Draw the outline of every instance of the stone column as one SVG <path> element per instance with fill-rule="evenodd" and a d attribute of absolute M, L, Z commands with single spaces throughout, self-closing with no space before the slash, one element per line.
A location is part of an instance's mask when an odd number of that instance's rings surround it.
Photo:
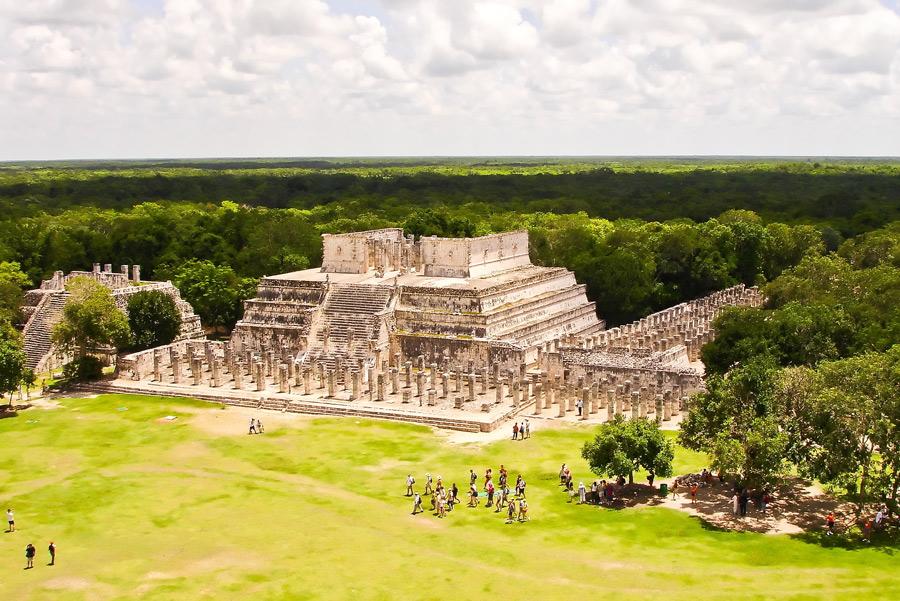
<path fill-rule="evenodd" d="M 369 400 L 372 401 L 377 391 L 377 377 L 376 370 L 374 366 L 369 366 L 367 371 L 368 387 L 368 392 Z"/>
<path fill-rule="evenodd" d="M 399 390 L 399 370 L 395 367 L 390 367 L 389 371 L 391 383 L 391 394 L 398 394 Z"/>
<path fill-rule="evenodd" d="M 361 385 L 361 381 L 360 372 L 357 370 L 353 370 L 351 377 L 351 391 L 350 400 L 353 401 L 359 399 Z"/>
<path fill-rule="evenodd" d="M 420 398 L 423 396 L 425 388 L 425 375 L 424 371 L 419 370 L 416 374 L 416 397 Z"/>
<path fill-rule="evenodd" d="M 535 401 L 534 415 L 541 415 L 543 402 L 542 385 L 540 381 L 536 381 L 533 386 L 534 391 Z"/>
<path fill-rule="evenodd" d="M 378 373 L 376 377 L 377 384 L 376 391 L 376 401 L 385 401 L 385 377 L 384 373 Z"/>
<path fill-rule="evenodd" d="M 553 400 L 553 393 L 550 380 L 545 373 L 542 379 L 542 389 L 544 396 L 544 409 L 551 409 L 554 398 Z"/>
<path fill-rule="evenodd" d="M 662 421 L 670 421 L 672 416 L 672 407 L 671 400 L 662 396 L 664 395 L 657 395 L 657 406 L 662 405 Z"/>
<path fill-rule="evenodd" d="M 278 388 L 280 393 L 287 393 L 289 390 L 289 383 L 288 366 L 283 363 L 278 365 Z"/>
<path fill-rule="evenodd" d="M 581 420 L 587 420 L 589 415 L 591 406 L 591 401 L 590 388 L 586 387 L 581 388 L 582 407 L 582 411 Z"/>
<path fill-rule="evenodd" d="M 430 406 L 435 406 L 436 404 L 436 393 L 434 389 L 429 389 L 427 392 L 427 405 Z"/>
<path fill-rule="evenodd" d="M 609 421 L 613 420 L 615 414 L 616 404 L 616 400 L 615 391 L 611 389 L 607 389 L 607 420 Z"/>
<path fill-rule="evenodd" d="M 491 387 L 495 387 L 499 384 L 500 380 L 500 366 L 499 362 L 494 362 L 492 366 L 493 371 L 492 376 Z"/>
<path fill-rule="evenodd" d="M 257 361 L 254 365 L 254 379 L 257 392 L 265 390 L 266 385 L 265 380 L 265 367 L 261 361 Z"/>
<path fill-rule="evenodd" d="M 475 373 L 467 373 L 467 400 L 471 402 L 475 400 Z"/>
<path fill-rule="evenodd" d="M 303 390 L 303 394 L 306 395 L 311 394 L 311 388 L 312 390 L 311 381 L 311 372 L 309 368 L 305 368 L 302 370 Z"/>
<path fill-rule="evenodd" d="M 639 405 L 640 407 L 639 392 L 637 391 L 632 391 L 631 396 L 631 416 L 633 420 L 639 418 Z"/>
<path fill-rule="evenodd" d="M 449 394 L 449 387 L 450 375 L 446 372 L 442 372 L 440 375 L 441 399 L 447 399 Z"/>
<path fill-rule="evenodd" d="M 511 384 L 512 400 L 512 406 L 517 408 L 520 404 L 520 383 L 517 377 L 514 377 Z"/>
<path fill-rule="evenodd" d="M 335 394 L 335 372 L 331 369 L 327 369 L 326 374 L 327 387 L 326 394 L 327 398 L 334 398 Z"/>
<path fill-rule="evenodd" d="M 318 379 L 318 389 L 325 389 L 325 371 L 323 363 L 317 363 L 316 368 L 317 375 Z"/>
<path fill-rule="evenodd" d="M 197 358 L 192 358 L 190 364 L 193 381 L 193 385 L 200 385 L 201 381 L 202 373 L 202 360 Z"/>
<path fill-rule="evenodd" d="M 407 361 L 404 365 L 404 388 L 410 388 L 412 384 L 412 361 Z"/>
<path fill-rule="evenodd" d="M 495 390 L 495 404 L 499 404 L 502 403 L 503 397 L 503 380 L 497 380 Z"/>
<path fill-rule="evenodd" d="M 402 404 L 406 404 L 410 403 L 411 395 L 411 389 L 409 388 L 403 388 L 402 391 Z"/>
<path fill-rule="evenodd" d="M 457 369 L 454 373 L 454 387 L 453 392 L 457 393 L 461 391 L 462 386 L 461 379 L 461 371 Z"/>
<path fill-rule="evenodd" d="M 600 407 L 600 403 L 598 403 L 599 391 L 599 385 L 597 381 L 591 382 L 590 391 L 590 413 L 595 415 Z"/>
<path fill-rule="evenodd" d="M 559 409 L 558 416 L 559 417 L 565 417 L 566 411 L 566 404 L 563 399 L 560 399 L 560 401 L 558 404 Z"/>
<path fill-rule="evenodd" d="M 180 355 L 176 352 L 171 354 L 171 362 L 173 373 L 173 384 L 180 384 L 181 380 L 181 359 Z"/>
<path fill-rule="evenodd" d="M 214 387 L 221 387 L 221 366 L 219 358 L 214 358 L 211 366 L 212 372 L 212 381 L 211 385 Z"/>
<path fill-rule="evenodd" d="M 233 388 L 237 390 L 243 389 L 242 388 L 243 371 L 241 363 L 235 363 L 234 368 L 232 372 L 233 378 Z"/>
<path fill-rule="evenodd" d="M 481 382 L 480 383 L 480 392 L 479 394 L 483 396 L 487 393 L 489 382 L 489 370 L 484 366 L 480 371 Z"/>
<path fill-rule="evenodd" d="M 154 351 L 153 356 L 153 366 L 154 380 L 158 382 L 162 382 L 161 373 L 161 357 L 159 351 Z"/>

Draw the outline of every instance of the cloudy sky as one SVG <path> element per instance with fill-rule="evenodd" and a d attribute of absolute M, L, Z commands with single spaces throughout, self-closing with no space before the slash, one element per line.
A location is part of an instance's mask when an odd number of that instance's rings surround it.
<path fill-rule="evenodd" d="M 402 155 L 621 155 L 625 154 L 900 155 L 900 2 L 893 0 L 0 0 L 0 160 L 65 158 Z"/>

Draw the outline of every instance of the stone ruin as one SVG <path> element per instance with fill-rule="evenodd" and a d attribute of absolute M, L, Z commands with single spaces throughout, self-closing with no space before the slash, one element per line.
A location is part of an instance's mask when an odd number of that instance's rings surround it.
<path fill-rule="evenodd" d="M 72 279 L 81 276 L 89 277 L 109 288 L 119 309 L 126 313 L 128 297 L 136 292 L 152 290 L 159 290 L 172 297 L 181 314 L 182 320 L 181 330 L 176 340 L 197 339 L 204 338 L 199 317 L 195 315 L 192 306 L 182 299 L 178 289 L 169 281 L 163 282 L 141 281 L 139 265 L 122 265 L 119 272 L 112 271 L 112 264 L 105 264 L 102 270 L 99 263 L 94 263 L 92 271 L 74 271 L 65 276 L 62 271 L 56 271 L 51 279 L 42 281 L 40 287 L 26 293 L 22 309 L 24 324 L 23 332 L 27 366 L 39 373 L 60 364 L 66 360 L 53 345 L 51 339 L 52 329 L 62 318 L 64 308 L 69 296 L 64 286 Z"/>
<path fill-rule="evenodd" d="M 406 236 L 399 228 L 323 236 L 323 267 L 263 278 L 228 342 L 184 341 L 119 358 L 117 379 L 103 389 L 196 397 L 257 408 L 306 413 L 379 417 L 472 431 L 490 431 L 523 411 L 542 418 L 572 418 L 579 400 L 584 408 L 580 420 L 606 421 L 617 414 L 671 420 L 684 409 L 689 395 L 702 388 L 702 365 L 696 360 L 699 347 L 713 336 L 710 323 L 725 305 L 758 305 L 762 300 L 756 288 L 734 287 L 654 314 L 633 323 L 607 330 L 572 273 L 564 268 L 534 266 L 528 256 L 528 232 L 512 232 L 469 239 Z"/>

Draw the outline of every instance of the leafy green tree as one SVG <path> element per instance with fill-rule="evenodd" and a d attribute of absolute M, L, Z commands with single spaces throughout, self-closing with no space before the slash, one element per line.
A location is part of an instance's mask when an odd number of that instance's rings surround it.
<path fill-rule="evenodd" d="M 627 476 L 629 483 L 633 482 L 633 472 L 642 468 L 655 476 L 666 477 L 671 476 L 674 451 L 672 443 L 666 438 L 655 421 L 646 418 L 626 420 L 618 414 L 614 419 L 601 425 L 594 439 L 585 443 L 582 449 L 582 456 L 588 463 L 592 472 L 601 476 Z"/>
<path fill-rule="evenodd" d="M 123 312 L 118 309 L 109 289 L 87 276 L 80 276 L 69 281 L 66 288 L 70 296 L 63 310 L 63 318 L 53 329 L 52 336 L 53 342 L 78 359 L 85 357 L 92 350 L 108 346 L 119 347 L 127 347 L 130 337 L 130 331 L 127 318 Z"/>
<path fill-rule="evenodd" d="M 10 395 L 9 403 L 12 404 L 12 394 L 19 386 L 23 379 L 26 369 L 25 364 L 26 358 L 22 345 L 21 336 L 9 326 L 0 322 L 0 399 L 5 393 Z"/>
<path fill-rule="evenodd" d="M 3 261 L 0 265 L 0 320 L 15 322 L 23 296 L 23 289 L 30 285 L 30 280 L 21 270 L 20 263 Z"/>
<path fill-rule="evenodd" d="M 181 266 L 176 272 L 173 279 L 183 298 L 192 305 L 204 325 L 219 330 L 230 330 L 242 314 L 242 301 L 252 296 L 255 290 L 256 281 L 250 278 L 239 278 L 230 267 L 218 266 L 208 261 L 191 260 Z"/>
<path fill-rule="evenodd" d="M 897 397 L 900 386 L 900 344 L 885 353 L 871 353 L 837 361 L 820 363 L 816 368 L 801 367 L 785 370 L 777 380 L 776 393 L 785 408 L 784 427 L 791 437 L 796 461 L 804 474 L 827 483 L 844 486 L 857 493 L 857 506 L 859 511 L 874 493 L 878 498 L 891 500 L 892 509 L 897 510 L 898 484 L 900 480 L 900 402 Z"/>
<path fill-rule="evenodd" d="M 142 350 L 171 343 L 178 336 L 182 323 L 181 314 L 172 297 L 159 290 L 149 290 L 135 293 L 128 298 L 127 306 L 128 320 L 131 333 L 131 346 L 136 349 Z"/>
<path fill-rule="evenodd" d="M 782 414 L 773 391 L 777 368 L 771 357 L 764 357 L 733 369 L 725 377 L 717 376 L 710 378 L 707 391 L 693 396 L 690 410 L 680 426 L 679 442 L 690 449 L 707 452 L 713 465 L 737 475 L 744 484 L 753 487 L 769 484 L 778 479 L 785 471 L 788 454 L 788 437 L 780 428 L 779 419 Z"/>

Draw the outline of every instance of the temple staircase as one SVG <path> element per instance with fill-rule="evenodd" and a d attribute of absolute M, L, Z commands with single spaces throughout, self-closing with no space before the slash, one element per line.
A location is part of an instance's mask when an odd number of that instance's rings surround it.
<path fill-rule="evenodd" d="M 321 308 L 314 317 L 308 340 L 308 350 L 303 360 L 304 367 L 321 363 L 328 369 L 334 369 L 340 359 L 345 365 L 355 365 L 360 359 L 369 360 L 372 356 L 372 349 L 387 345 L 387 319 L 394 290 L 387 286 L 373 286 L 353 284 L 331 284 Z"/>
<path fill-rule="evenodd" d="M 65 305 L 69 296 L 68 292 L 60 291 L 45 293 L 31 313 L 30 317 L 23 330 L 24 342 L 24 348 L 26 355 L 26 367 L 38 371 L 42 371 L 53 349 L 51 338 L 53 328 L 62 318 Z"/>

